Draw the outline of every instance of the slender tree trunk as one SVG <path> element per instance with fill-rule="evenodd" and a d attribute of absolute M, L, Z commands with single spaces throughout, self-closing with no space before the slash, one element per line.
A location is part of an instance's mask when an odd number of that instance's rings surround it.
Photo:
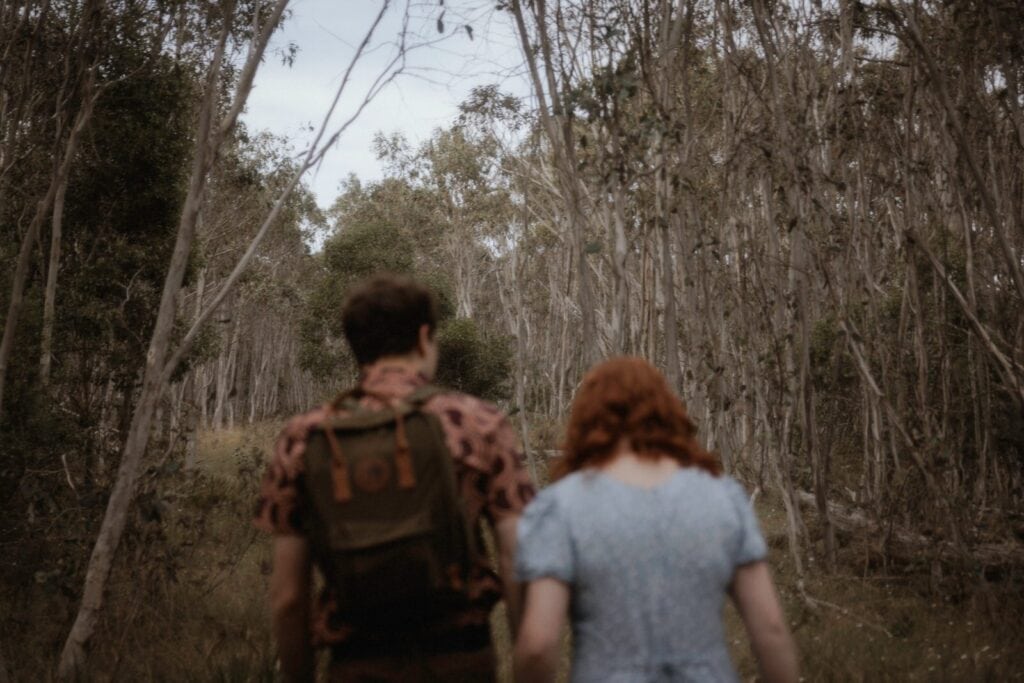
<path fill-rule="evenodd" d="M 582 325 L 581 358 L 584 368 L 596 361 L 598 345 L 593 288 L 587 254 L 586 227 L 576 156 L 572 112 L 564 110 L 562 102 L 563 95 L 555 75 L 554 52 L 550 35 L 548 31 L 545 0 L 536 0 L 531 3 L 540 51 L 543 57 L 544 76 L 543 80 L 530 39 L 521 0 L 513 0 L 511 7 L 538 103 L 538 110 L 544 130 L 552 147 L 560 185 L 567 201 L 566 214 L 577 270 L 577 294 Z M 549 97 L 551 105 L 550 114 L 547 107 Z M 568 83 L 562 83 L 562 88 L 568 88 Z"/>
<path fill-rule="evenodd" d="M 56 183 L 51 183 L 48 193 L 39 201 L 36 211 L 20 246 L 14 274 L 11 294 L 0 347 L 0 415 L 3 415 L 3 397 L 7 370 L 15 339 L 15 333 L 24 301 L 25 286 L 27 281 L 33 248 L 38 240 L 42 223 L 56 193 Z"/>
<path fill-rule="evenodd" d="M 226 21 L 210 71 L 201 108 L 190 185 L 180 220 L 175 244 L 161 296 L 161 301 L 147 353 L 142 389 L 132 418 L 117 475 L 88 565 L 81 604 L 60 656 L 58 675 L 64 680 L 82 677 L 85 670 L 87 644 L 93 635 L 102 605 L 107 581 L 127 519 L 129 507 L 141 468 L 142 458 L 149 440 L 151 421 L 164 389 L 163 370 L 177 308 L 177 299 L 190 253 L 212 153 L 210 146 L 216 96 L 219 90 L 220 70 L 229 28 Z"/>
<path fill-rule="evenodd" d="M 365 52 L 388 7 L 385 1 L 354 54 L 319 130 L 301 165 L 291 177 L 245 251 L 206 311 L 199 315 L 169 359 L 170 341 L 178 307 L 177 302 L 193 242 L 208 175 L 226 135 L 233 129 L 250 93 L 258 66 L 262 62 L 271 35 L 279 24 L 289 0 L 275 0 L 262 26 L 255 25 L 246 60 L 240 71 L 234 95 L 224 116 L 218 121 L 215 116 L 222 75 L 222 62 L 235 8 L 231 1 L 225 5 L 225 20 L 208 75 L 200 108 L 192 170 L 175 242 L 147 355 L 142 390 L 133 415 L 119 470 L 87 569 L 82 602 L 61 654 L 58 673 L 63 680 L 84 674 L 85 648 L 94 631 L 114 557 L 124 529 L 148 440 L 154 411 L 175 370 L 180 364 L 203 324 L 232 289 L 244 272 L 304 172 L 313 166 L 357 117 L 382 86 L 397 74 L 405 54 L 404 33 L 396 57 L 386 66 L 355 111 L 324 144 L 320 145 L 335 108 L 357 63 Z"/>
<path fill-rule="evenodd" d="M 1024 268 L 1008 233 L 1006 224 L 999 212 L 991 188 L 984 177 L 958 111 L 949 95 L 946 80 L 940 71 L 930 51 L 923 40 L 912 10 L 903 3 L 904 5 L 904 17 L 906 24 L 905 38 L 920 54 L 929 77 L 934 85 L 941 105 L 949 118 L 950 133 L 974 182 L 983 207 L 991 224 L 1011 280 L 1014 283 L 1019 300 L 1024 301 Z"/>
<path fill-rule="evenodd" d="M 618 354 L 625 353 L 629 337 L 629 295 L 627 262 L 629 253 L 625 227 L 624 208 L 624 200 L 621 185 L 616 183 L 611 192 L 613 198 L 612 215 L 609 221 L 611 229 L 611 241 L 613 245 L 612 267 L 613 279 L 612 323 L 611 328 L 612 338 L 610 343 L 613 353 Z"/>
<path fill-rule="evenodd" d="M 678 392 L 680 388 L 680 378 L 678 354 L 678 336 L 674 270 L 671 233 L 667 219 L 663 219 L 659 230 L 661 239 L 662 253 L 662 285 L 664 301 L 664 346 L 666 379 L 674 392 Z"/>
<path fill-rule="evenodd" d="M 45 292 L 43 321 L 40 356 L 40 383 L 44 386 L 49 385 L 52 357 L 52 346 L 55 311 L 56 289 L 60 258 L 64 208 L 71 167 L 83 131 L 91 118 L 99 92 L 94 93 L 87 87 L 87 94 L 74 122 L 65 151 L 65 156 L 55 179 L 56 187 L 54 194 L 51 228 L 51 240 Z"/>

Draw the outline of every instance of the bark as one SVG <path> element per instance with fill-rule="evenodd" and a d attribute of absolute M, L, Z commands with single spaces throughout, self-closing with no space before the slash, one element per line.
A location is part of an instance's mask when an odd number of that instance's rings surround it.
<path fill-rule="evenodd" d="M 0 340 L 0 415 L 3 415 L 3 399 L 7 370 L 15 339 L 15 334 L 24 300 L 24 293 L 31 262 L 32 251 L 39 238 L 41 226 L 56 194 L 57 188 L 56 183 L 52 182 L 43 198 L 39 200 L 34 216 L 23 238 L 16 263 L 7 315 L 5 321 L 2 340 Z"/>
<path fill-rule="evenodd" d="M 536 462 L 536 455 L 532 447 L 527 411 L 526 387 L 527 381 L 527 350 L 528 342 L 527 338 L 529 333 L 526 316 L 526 308 L 522 296 L 522 287 L 518 285 L 515 289 L 515 300 L 517 331 L 516 337 L 518 363 L 520 370 L 516 379 L 516 401 L 519 412 L 520 430 L 531 478 L 535 483 L 539 484 Z M 516 273 L 517 286 L 521 275 L 517 262 L 513 261 L 513 268 Z"/>
<path fill-rule="evenodd" d="M 563 89 L 569 86 L 564 77 L 560 87 L 556 76 L 552 40 L 548 30 L 545 0 L 536 0 L 531 4 L 534 14 L 536 34 L 543 60 L 544 73 L 542 77 L 530 39 L 521 0 L 515 0 L 510 4 L 538 104 L 538 113 L 552 150 L 562 191 L 567 200 L 566 213 L 576 264 L 578 302 L 582 321 L 581 358 L 585 367 L 596 361 L 598 345 L 593 288 L 587 254 L 587 223 L 583 210 L 571 110 L 566 112 L 562 104 Z M 548 109 L 548 98 L 551 104 L 550 113 Z"/>
<path fill-rule="evenodd" d="M 318 163 L 326 151 L 363 111 L 369 102 L 400 70 L 405 55 L 404 32 L 397 53 L 372 83 L 354 113 L 324 141 L 328 125 L 356 65 L 364 54 L 388 7 L 385 1 L 352 58 L 334 98 L 302 163 L 289 180 L 246 250 L 206 310 L 200 313 L 174 352 L 170 354 L 170 343 L 182 283 L 196 231 L 199 213 L 209 173 L 224 139 L 234 126 L 251 90 L 257 67 L 263 58 L 271 35 L 279 24 L 289 0 L 276 0 L 263 27 L 256 27 L 226 115 L 218 121 L 216 114 L 222 63 L 235 5 L 228 3 L 224 25 L 207 78 L 200 113 L 189 185 L 147 355 L 141 394 L 136 405 L 117 476 L 87 569 L 82 602 L 61 654 L 58 673 L 62 679 L 80 677 L 84 672 L 86 646 L 94 632 L 110 571 L 127 519 L 149 437 L 153 415 L 172 375 L 190 348 L 201 327 L 231 291 L 245 270 L 303 174 Z"/>
<path fill-rule="evenodd" d="M 177 308 L 177 299 L 189 257 L 208 171 L 216 150 L 211 133 L 214 122 L 216 96 L 219 90 L 221 64 L 230 28 L 226 20 L 208 76 L 201 109 L 189 187 L 179 224 L 174 248 L 161 296 L 161 302 L 147 352 L 142 389 L 133 414 L 117 475 L 88 565 L 81 604 L 60 656 L 58 675 L 64 680 L 82 678 L 86 669 L 86 647 L 94 632 L 103 602 L 107 581 L 127 519 L 150 433 L 152 418 L 166 385 L 163 379 L 164 360 L 167 352 Z"/>
<path fill-rule="evenodd" d="M 807 292 L 808 284 L 805 277 L 801 277 L 797 292 L 798 312 L 800 320 L 800 372 L 799 376 L 802 417 L 802 433 L 804 440 L 804 451 L 810 455 L 812 476 L 817 509 L 824 533 L 824 549 L 827 567 L 833 571 L 835 567 L 835 536 L 828 505 L 828 453 L 823 451 L 817 420 L 815 401 L 815 391 L 811 375 L 809 306 Z M 794 237 L 793 249 L 797 250 L 797 267 L 802 273 L 806 272 L 807 264 L 803 258 L 807 240 L 799 229 Z"/>
<path fill-rule="evenodd" d="M 936 89 L 940 102 L 948 117 L 950 132 L 974 182 L 985 212 L 996 235 L 998 244 L 1011 279 L 1014 284 L 1020 301 L 1024 301 L 1024 268 L 1012 242 L 1003 219 L 999 212 L 990 186 L 982 174 L 974 149 L 968 140 L 964 124 L 949 94 L 946 81 L 939 69 L 930 50 L 926 46 L 912 12 L 905 6 L 904 16 L 906 23 L 906 40 L 921 54 L 928 74 Z"/>
<path fill-rule="evenodd" d="M 624 209 L 624 200 L 621 186 L 616 183 L 611 192 L 613 199 L 612 215 L 609 222 L 611 230 L 610 240 L 613 246 L 612 264 L 613 280 L 613 290 L 611 336 L 610 344 L 613 354 L 627 353 L 629 333 L 628 245 L 625 226 Z"/>
<path fill-rule="evenodd" d="M 70 170 L 81 136 L 91 117 L 100 92 L 93 93 L 91 87 L 87 87 L 85 99 L 74 121 L 64 154 L 64 159 L 59 168 L 55 179 L 56 187 L 54 194 L 51 227 L 51 239 L 44 300 L 44 308 L 40 355 L 40 382 L 44 387 L 49 384 L 52 359 L 52 346 L 55 311 L 57 278 L 59 270 L 65 200 L 69 180 Z M 0 374 L 0 384 L 2 384 L 2 374 Z"/>
<path fill-rule="evenodd" d="M 676 392 L 680 390 L 679 371 L 677 318 L 674 273 L 671 232 L 666 219 L 659 228 L 661 240 L 662 264 L 662 294 L 664 298 L 664 328 L 665 342 L 664 346 L 666 378 L 672 390 Z"/>

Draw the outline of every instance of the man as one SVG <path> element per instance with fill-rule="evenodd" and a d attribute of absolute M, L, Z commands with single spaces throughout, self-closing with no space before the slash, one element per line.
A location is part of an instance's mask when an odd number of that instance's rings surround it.
<path fill-rule="evenodd" d="M 331 681 L 494 681 L 495 665 L 489 630 L 490 609 L 504 595 L 513 634 L 519 617 L 520 596 L 513 575 L 517 519 L 535 490 L 523 466 L 519 442 L 505 416 L 495 406 L 465 394 L 429 389 L 437 367 L 435 302 L 429 290 L 404 276 L 381 275 L 362 283 L 347 297 L 342 313 L 345 335 L 361 371 L 358 387 L 347 403 L 318 408 L 290 420 L 278 440 L 272 461 L 263 480 L 255 525 L 274 534 L 270 598 L 273 624 L 283 670 L 290 680 L 312 680 L 314 673 L 314 646 L 331 647 Z M 379 411 L 412 402 L 415 396 L 423 396 L 421 411 L 437 418 L 445 441 L 444 457 L 452 458 L 456 495 L 463 506 L 467 526 L 476 534 L 481 518 L 492 524 L 498 552 L 498 575 L 478 552 L 465 581 L 467 600 L 455 612 L 433 621 L 421 635 L 389 638 L 388 629 L 362 628 L 343 620 L 346 606 L 329 580 L 311 613 L 311 575 L 315 557 L 322 572 L 325 549 L 317 546 L 323 536 L 309 532 L 315 506 L 310 499 L 312 484 L 305 477 L 306 449 L 326 422 L 347 411 Z M 348 496 L 350 485 L 346 468 L 343 494 Z"/>

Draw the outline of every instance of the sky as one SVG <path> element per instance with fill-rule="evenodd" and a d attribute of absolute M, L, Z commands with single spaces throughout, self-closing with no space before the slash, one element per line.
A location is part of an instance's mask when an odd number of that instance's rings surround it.
<path fill-rule="evenodd" d="M 475 86 L 498 83 L 502 90 L 525 98 L 530 93 L 509 14 L 494 11 L 494 0 L 421 0 L 393 0 L 367 51 L 355 68 L 332 120 L 334 129 L 354 113 L 373 82 L 394 56 L 396 41 L 403 24 L 405 7 L 409 6 L 409 43 L 420 44 L 407 52 L 407 68 L 368 104 L 316 169 L 311 170 L 305 179 L 323 209 L 329 207 L 338 193 L 340 183 L 352 173 L 365 181 L 380 178 L 384 171 L 371 146 L 375 133 L 402 132 L 413 145 L 428 139 L 434 129 L 450 124 L 458 114 L 457 107 Z M 274 37 L 267 58 L 258 71 L 243 120 L 252 132 L 263 130 L 291 139 L 297 153 L 312 139 L 311 126 L 319 126 L 351 60 L 382 5 L 379 0 L 295 0 L 290 4 L 291 16 Z M 290 44 L 298 47 L 291 66 L 282 63 Z M 438 32 L 438 18 L 443 20 L 444 34 Z M 472 41 L 464 26 L 472 26 Z"/>

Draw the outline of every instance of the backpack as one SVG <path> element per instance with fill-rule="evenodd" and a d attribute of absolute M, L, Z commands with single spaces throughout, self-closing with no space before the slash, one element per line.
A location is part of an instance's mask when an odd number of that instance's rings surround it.
<path fill-rule="evenodd" d="M 419 628 L 468 605 L 467 581 L 477 546 L 456 487 L 453 462 L 439 418 L 422 410 L 424 403 L 442 389 L 427 385 L 405 398 L 396 400 L 376 396 L 358 388 L 342 394 L 329 407 L 330 416 L 309 435 L 305 454 L 305 483 L 311 508 L 307 530 L 314 559 L 337 598 L 339 620 L 357 629 L 403 631 Z M 384 409 L 366 409 L 357 400 L 369 394 L 386 405 Z"/>

